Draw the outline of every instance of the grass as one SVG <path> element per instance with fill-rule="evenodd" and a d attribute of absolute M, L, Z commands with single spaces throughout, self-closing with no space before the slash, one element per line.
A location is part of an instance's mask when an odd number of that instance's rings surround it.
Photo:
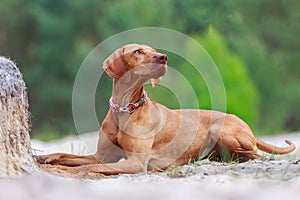
<path fill-rule="evenodd" d="M 42 129 L 33 133 L 31 133 L 33 139 L 39 140 L 44 142 L 48 142 L 58 140 L 68 136 L 74 136 L 74 133 L 71 133 L 71 132 L 67 134 L 62 136 L 63 135 L 59 132 L 50 128 L 45 128 L 43 129 Z"/>
<path fill-rule="evenodd" d="M 187 165 L 181 166 L 175 166 L 172 170 L 167 172 L 167 175 L 172 178 L 177 178 L 190 176 L 196 174 L 195 167 L 193 163 L 188 163 Z"/>
<path fill-rule="evenodd" d="M 207 156 L 203 155 L 201 155 L 195 160 L 189 159 L 187 164 L 183 166 L 175 166 L 172 170 L 167 173 L 168 176 L 174 178 L 185 177 L 193 175 L 196 173 L 196 167 L 203 165 L 209 164 L 213 161 L 210 160 L 216 160 L 216 159 L 213 154 L 215 153 L 213 152 L 211 152 L 211 154 Z M 222 150 L 220 163 L 228 163 L 235 164 L 238 162 L 232 158 L 228 151 L 224 150 Z"/>
<path fill-rule="evenodd" d="M 200 165 L 207 164 L 208 164 L 211 162 L 209 156 L 207 158 L 205 157 L 200 156 L 197 160 L 193 161 L 192 159 L 189 159 L 187 164 L 183 166 L 175 166 L 174 168 L 167 172 L 167 175 L 172 178 L 177 178 L 190 176 L 196 174 L 196 167 Z"/>
<path fill-rule="evenodd" d="M 175 166 L 174 168 L 167 172 L 167 175 L 172 178 L 177 178 L 186 177 L 199 174 L 202 176 L 205 175 L 210 175 L 225 174 L 235 178 L 249 178 L 255 180 L 263 180 L 284 181 L 288 181 L 296 177 L 300 177 L 300 151 L 295 153 L 288 156 L 280 156 L 272 154 L 264 154 L 264 159 L 249 160 L 249 161 L 240 163 L 233 159 L 226 156 L 224 158 L 222 155 L 220 162 L 211 161 L 211 154 L 208 158 L 204 157 L 199 157 L 197 160 L 193 161 L 190 159 L 186 165 L 182 166 Z"/>

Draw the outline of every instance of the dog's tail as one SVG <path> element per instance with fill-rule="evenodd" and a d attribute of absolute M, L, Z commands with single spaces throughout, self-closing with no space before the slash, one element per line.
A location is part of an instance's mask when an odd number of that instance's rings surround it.
<path fill-rule="evenodd" d="M 258 149 L 259 149 L 265 152 L 272 154 L 286 154 L 291 152 L 295 150 L 296 147 L 295 144 L 288 140 L 285 140 L 285 142 L 290 146 L 284 147 L 278 147 L 264 142 L 258 139 L 256 139 L 257 141 L 257 145 Z"/>

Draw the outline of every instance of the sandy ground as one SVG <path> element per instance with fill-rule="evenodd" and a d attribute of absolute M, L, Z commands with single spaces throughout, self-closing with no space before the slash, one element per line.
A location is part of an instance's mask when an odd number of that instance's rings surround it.
<path fill-rule="evenodd" d="M 203 162 L 196 166 L 186 166 L 170 173 L 123 175 L 97 180 L 83 180 L 53 176 L 44 172 L 39 171 L 24 177 L 16 179 L 0 179 L 0 200 L 11 200 L 18 199 L 27 200 L 38 199 L 42 200 L 63 199 L 122 199 L 126 200 L 143 199 L 208 199 L 212 200 L 217 199 L 253 199 L 257 200 L 264 199 L 280 200 L 285 199 L 299 199 L 300 193 L 300 150 L 298 147 L 296 152 L 288 156 L 276 157 L 269 160 L 256 160 L 238 164 L 231 164 L 211 162 Z M 89 133 L 76 137 L 70 137 L 59 141 L 48 143 L 44 143 L 32 140 L 32 148 L 36 149 L 36 153 L 41 154 L 56 152 L 61 152 L 81 154 L 87 154 L 95 151 L 97 140 L 97 133 Z M 279 146 L 283 145 L 283 139 L 291 139 L 299 148 L 300 144 L 300 132 L 278 136 L 262 138 L 263 140 Z M 184 175 L 189 174 L 189 176 L 178 178 L 171 178 L 170 174 Z"/>

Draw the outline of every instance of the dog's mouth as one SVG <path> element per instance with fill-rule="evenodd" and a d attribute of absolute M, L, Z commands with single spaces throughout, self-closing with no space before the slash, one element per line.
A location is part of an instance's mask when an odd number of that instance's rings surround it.
<path fill-rule="evenodd" d="M 167 69 L 167 63 L 165 60 L 165 62 L 160 64 L 158 68 L 154 77 L 150 79 L 152 80 L 150 80 L 151 82 L 151 84 L 153 88 L 162 80 L 162 75 L 163 77 L 166 73 Z"/>
<path fill-rule="evenodd" d="M 158 53 L 153 56 L 153 59 L 151 63 L 147 63 L 141 68 L 137 68 L 135 72 L 137 74 L 139 74 L 145 77 L 151 78 L 150 79 L 152 87 L 154 87 L 161 81 L 161 77 L 165 75 L 167 70 L 167 62 L 168 58 L 167 56 L 163 54 Z"/>
<path fill-rule="evenodd" d="M 167 60 L 159 60 L 157 63 L 159 64 L 166 65 L 167 64 Z"/>

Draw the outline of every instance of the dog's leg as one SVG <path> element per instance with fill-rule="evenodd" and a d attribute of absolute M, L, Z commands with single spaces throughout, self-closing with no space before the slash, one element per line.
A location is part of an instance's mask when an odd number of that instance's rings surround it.
<path fill-rule="evenodd" d="M 34 156 L 37 162 L 41 164 L 63 165 L 68 166 L 77 166 L 90 164 L 94 164 L 98 163 L 98 161 L 95 156 L 95 155 L 80 156 L 71 154 L 59 153 L 53 153 L 55 154 L 43 155 L 36 155 Z"/>
<path fill-rule="evenodd" d="M 248 125 L 234 115 L 228 115 L 224 118 L 222 118 L 214 122 L 210 129 L 209 134 L 216 143 L 218 153 L 222 158 L 226 158 L 226 161 L 246 161 L 250 159 L 262 158 L 257 152 L 258 149 L 256 144 L 256 140 L 251 130 Z"/>
<path fill-rule="evenodd" d="M 261 141 L 256 138 L 248 125 L 243 121 L 237 117 L 233 115 L 226 115 L 225 119 L 220 119 L 214 123 L 210 130 L 211 135 L 215 134 L 214 138 L 220 148 L 224 149 L 231 154 L 232 158 L 238 161 L 246 161 L 250 159 L 256 159 L 264 157 L 258 154 L 258 149 L 266 152 L 272 154 L 287 154 L 295 149 L 295 144 L 289 141 L 285 142 L 290 146 L 284 147 L 278 147 Z"/>
<path fill-rule="evenodd" d="M 73 154 L 58 153 L 47 155 L 36 155 L 35 157 L 38 163 L 43 164 L 61 165 L 68 166 L 76 166 L 93 164 L 104 163 L 115 162 L 119 161 L 122 157 L 125 157 L 125 153 L 118 147 L 111 142 L 104 134 L 100 134 L 99 139 L 97 153 L 95 154 L 85 156 L 71 155 Z"/>
<path fill-rule="evenodd" d="M 75 174 L 79 174 L 83 175 L 92 173 L 97 174 L 114 175 L 119 174 L 130 173 L 128 174 L 143 172 L 147 172 L 148 163 L 151 156 L 150 154 L 153 141 L 153 137 L 144 139 L 137 139 L 129 135 L 123 135 L 122 141 L 126 144 L 126 154 L 128 158 L 123 161 L 111 163 L 104 163 L 106 164 L 101 163 L 76 166 L 71 167 L 59 165 L 52 165 L 50 168 L 59 170 L 60 172 L 64 172 L 71 175 Z"/>
<path fill-rule="evenodd" d="M 73 176 L 79 178 L 95 178 L 100 177 L 103 175 L 107 175 L 128 174 L 132 174 L 136 173 L 145 172 L 147 171 L 147 166 L 148 160 L 146 159 L 141 159 L 141 156 L 137 157 L 133 156 L 126 160 L 117 163 L 97 164 L 92 164 L 72 167 L 68 166 L 58 165 L 41 165 L 41 168 L 47 171 L 51 172 L 55 174 L 59 174 L 64 176 L 68 175 Z"/>
<path fill-rule="evenodd" d="M 99 173 L 103 174 L 108 175 L 125 174 L 124 173 L 128 174 L 132 174 L 136 173 L 145 172 L 147 171 L 147 161 L 143 159 L 142 160 L 138 158 L 134 157 L 132 157 L 128 159 L 117 163 L 97 164 L 93 164 L 79 167 L 75 167 L 75 171 L 77 172 L 81 172 L 85 171 L 95 173 Z"/>
<path fill-rule="evenodd" d="M 98 145 L 97 149 L 97 153 L 95 154 L 96 158 L 99 162 L 97 163 L 110 163 L 117 162 L 122 158 L 126 158 L 126 155 L 123 149 L 118 146 L 114 140 L 110 139 L 103 133 L 101 133 L 99 137 Z"/>

